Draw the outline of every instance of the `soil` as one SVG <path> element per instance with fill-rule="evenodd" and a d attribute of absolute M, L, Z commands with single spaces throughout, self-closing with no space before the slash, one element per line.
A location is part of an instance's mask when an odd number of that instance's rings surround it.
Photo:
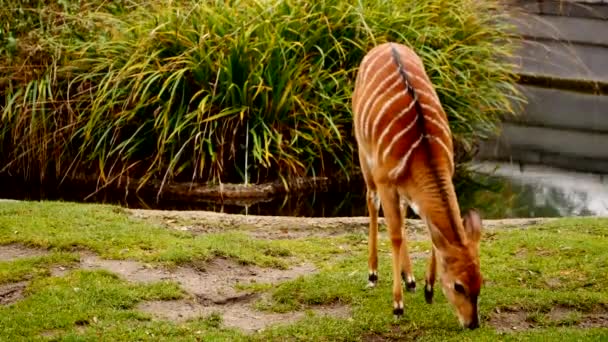
<path fill-rule="evenodd" d="M 146 283 L 165 281 L 176 281 L 187 294 L 186 299 L 171 301 L 154 301 L 140 303 L 136 309 L 149 313 L 155 318 L 176 321 L 181 321 L 203 317 L 216 313 L 221 315 L 224 326 L 240 329 L 246 332 L 259 331 L 272 324 L 285 324 L 301 319 L 307 314 L 303 311 L 284 313 L 273 313 L 257 311 L 251 306 L 254 300 L 260 298 L 260 294 L 250 290 L 238 291 L 235 286 L 257 283 L 268 283 L 275 284 L 301 276 L 316 273 L 316 268 L 312 264 L 304 263 L 285 270 L 265 268 L 251 265 L 242 265 L 229 259 L 216 258 L 195 267 L 181 266 L 170 269 L 130 260 L 108 260 L 84 251 L 81 256 L 78 268 L 88 270 L 103 269 L 116 274 L 128 281 Z M 5 261 L 43 255 L 47 253 L 45 250 L 31 249 L 18 245 L 0 246 L 0 261 Z M 23 291 L 29 282 L 21 282 L 0 285 L 0 305 L 9 305 L 23 298 Z M 340 305 L 310 307 L 312 312 L 318 315 L 328 315 L 334 317 L 347 317 L 351 314 L 349 307 Z M 52 276 L 63 276 L 74 268 L 55 267 L 51 269 Z"/>
<path fill-rule="evenodd" d="M 522 310 L 507 310 L 495 312 L 491 315 L 487 323 L 492 326 L 499 332 L 519 331 L 524 330 L 531 329 L 533 326 L 527 321 L 528 313 Z"/>
<path fill-rule="evenodd" d="M 257 311 L 250 306 L 253 296 L 240 301 L 232 302 L 224 305 L 216 304 L 203 304 L 195 300 L 157 301 L 144 302 L 138 306 L 138 310 L 146 312 L 158 319 L 170 320 L 178 322 L 199 317 L 206 317 L 217 312 L 221 315 L 223 325 L 227 327 L 240 329 L 246 332 L 253 332 L 260 331 L 271 325 L 286 324 L 302 319 L 306 316 L 306 312 L 302 311 L 298 311 L 283 313 L 277 313 Z M 348 306 L 338 305 L 330 306 L 317 306 L 309 309 L 316 315 L 338 318 L 345 318 L 350 317 L 350 310 Z"/>
<path fill-rule="evenodd" d="M 602 327 L 604 328 L 608 327 L 608 312 L 606 309 L 583 313 L 572 308 L 564 306 L 555 306 L 546 315 L 550 320 L 559 324 L 560 322 L 569 320 L 573 315 L 575 318 L 576 326 L 586 328 L 598 328 Z M 578 315 L 581 318 L 577 318 Z"/>
<path fill-rule="evenodd" d="M 608 312 L 605 308 L 589 312 L 580 312 L 573 308 L 562 306 L 555 306 L 549 312 L 545 314 L 546 323 L 559 325 L 565 324 L 570 326 L 574 326 L 580 328 L 604 328 L 608 327 Z M 528 319 L 530 312 L 520 309 L 514 309 L 510 308 L 505 310 L 497 310 L 491 314 L 488 320 L 488 324 L 494 327 L 497 331 L 501 332 L 518 331 L 531 329 L 535 328 L 535 324 Z M 572 321 L 568 321 L 573 317 Z"/>
<path fill-rule="evenodd" d="M 369 217 L 293 217 L 229 214 L 206 211 L 183 211 L 161 210 L 124 209 L 134 217 L 158 223 L 171 229 L 199 234 L 224 231 L 228 228 L 243 230 L 253 237 L 265 239 L 284 239 L 308 237 L 312 236 L 323 237 L 354 233 L 367 234 L 369 222 Z M 484 229 L 490 232 L 498 228 L 522 228 L 553 220 L 553 218 L 526 218 L 518 219 L 483 220 Z M 407 227 L 408 239 L 427 239 L 427 228 L 421 220 L 415 219 L 406 219 L 405 226 Z M 381 216 L 378 220 L 381 233 L 385 228 L 385 219 Z"/>
<path fill-rule="evenodd" d="M 12 261 L 16 259 L 23 258 L 35 257 L 44 255 L 49 253 L 47 251 L 39 249 L 34 249 L 25 247 L 21 245 L 15 244 L 11 244 L 9 245 L 0 245 L 0 261 Z"/>
<path fill-rule="evenodd" d="M 0 285 L 0 305 L 9 305 L 14 303 L 23 298 L 23 292 L 29 282 L 25 282 L 12 283 Z"/>
<path fill-rule="evenodd" d="M 234 287 L 238 284 L 245 285 L 255 283 L 276 283 L 296 278 L 301 275 L 312 274 L 317 270 L 310 264 L 301 264 L 286 270 L 271 269 L 248 265 L 241 265 L 229 259 L 216 258 L 203 265 L 204 269 L 197 269 L 181 266 L 174 269 L 159 268 L 135 261 L 123 260 L 105 260 L 93 255 L 85 255 L 81 260 L 81 269 L 104 269 L 116 274 L 129 281 L 145 283 L 163 281 L 175 281 L 188 293 L 196 297 L 199 302 L 204 303 L 221 305 L 239 301 L 252 295 L 252 292 L 244 291 L 237 291 Z"/>

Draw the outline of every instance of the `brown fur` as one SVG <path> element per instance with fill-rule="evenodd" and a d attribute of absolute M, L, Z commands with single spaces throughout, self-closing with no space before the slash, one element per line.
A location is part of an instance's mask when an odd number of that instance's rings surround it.
<path fill-rule="evenodd" d="M 480 271 L 478 251 L 481 232 L 481 219 L 476 211 L 469 211 L 462 218 L 452 181 L 454 169 L 452 138 L 447 119 L 419 57 L 405 45 L 386 43 L 373 48 L 361 63 L 352 99 L 355 131 L 358 145 L 360 164 L 368 192 L 367 201 L 370 217 L 369 240 L 369 258 L 370 282 L 377 271 L 377 229 L 378 207 L 375 197 L 379 198 L 387 224 L 392 246 L 394 313 L 398 315 L 403 312 L 403 294 L 400 277 L 402 272 L 409 286 L 413 279 L 404 231 L 404 207 L 399 205 L 402 199 L 419 208 L 418 213 L 428 226 L 433 244 L 433 250 L 426 276 L 425 290 L 427 301 L 431 301 L 436 272 L 440 271 L 442 290 L 453 306 L 462 325 L 471 328 L 478 327 L 477 300 L 481 289 L 482 279 Z M 394 65 L 388 64 L 390 59 L 394 60 Z M 401 87 L 396 81 L 402 80 Z"/>

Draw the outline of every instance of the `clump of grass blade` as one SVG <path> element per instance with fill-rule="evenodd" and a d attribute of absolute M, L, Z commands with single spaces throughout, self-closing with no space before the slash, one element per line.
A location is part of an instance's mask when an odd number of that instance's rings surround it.
<path fill-rule="evenodd" d="M 471 159 L 476 141 L 496 131 L 501 114 L 512 112 L 512 99 L 517 97 L 511 65 L 505 62 L 513 46 L 499 1 L 476 2 L 471 0 L 410 2 L 360 1 L 355 4 L 334 0 L 324 0 L 311 3 L 302 0 L 164 1 L 111 0 L 81 7 L 37 4 L 37 11 L 27 11 L 30 31 L 15 28 L 17 50 L 0 49 L 0 54 L 10 54 L 12 70 L 29 69 L 32 75 L 22 78 L 16 71 L 0 75 L 0 145 L 3 167 L 0 171 L 29 177 L 72 178 L 91 174 L 105 185 L 127 176 L 139 179 L 141 186 L 154 181 L 241 182 L 247 173 L 254 182 L 313 175 L 352 176 L 358 167 L 351 120 L 350 99 L 355 72 L 363 55 L 376 44 L 390 40 L 411 45 L 421 56 L 449 117 L 464 162 Z M 14 53 L 27 44 L 27 34 L 44 48 L 33 55 L 41 61 L 34 67 L 23 53 Z M 52 7 L 59 15 L 44 15 Z M 18 5 L 25 8 L 28 3 L 22 0 Z"/>

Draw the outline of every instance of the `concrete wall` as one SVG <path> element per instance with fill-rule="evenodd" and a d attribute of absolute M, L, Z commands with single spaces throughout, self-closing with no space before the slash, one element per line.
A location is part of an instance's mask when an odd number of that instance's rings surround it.
<path fill-rule="evenodd" d="M 500 136 L 482 143 L 479 160 L 506 160 L 523 163 L 537 163 L 575 170 L 608 173 L 608 0 L 568 1 L 529 1 L 519 0 L 513 2 L 514 10 L 513 21 L 524 40 L 514 61 L 518 66 L 522 79 L 521 89 L 528 101 L 516 118 L 506 118 Z"/>

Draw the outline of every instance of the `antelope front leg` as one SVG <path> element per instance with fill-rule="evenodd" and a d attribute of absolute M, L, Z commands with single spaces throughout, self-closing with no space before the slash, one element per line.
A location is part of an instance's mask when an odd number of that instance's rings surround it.
<path fill-rule="evenodd" d="M 407 233 L 405 224 L 402 229 L 402 233 L 403 237 L 402 244 L 400 252 L 400 256 L 402 263 L 402 267 L 401 276 L 406 285 L 407 292 L 415 292 L 416 285 L 412 270 L 409 254 L 407 242 Z M 400 214 L 401 218 L 405 218 L 407 206 L 407 202 L 402 200 L 400 203 Z"/>
<path fill-rule="evenodd" d="M 432 245 L 432 247 L 426 276 L 424 294 L 425 292 L 425 299 L 428 304 L 431 304 L 433 301 L 433 289 L 435 281 L 436 273 L 436 260 L 435 249 Z"/>
<path fill-rule="evenodd" d="M 401 211 L 397 191 L 389 188 L 379 187 L 378 192 L 381 202 L 391 241 L 392 249 L 393 296 L 394 302 L 393 313 L 398 318 L 404 313 L 403 296 L 403 292 L 401 282 L 402 260 L 401 255 L 403 239 L 402 234 L 403 229 Z"/>
<path fill-rule="evenodd" d="M 410 257 L 409 258 L 409 253 L 407 244 L 406 231 L 404 227 L 402 230 L 403 239 L 402 237 L 402 243 L 400 251 L 400 257 L 402 264 L 401 276 L 406 285 L 407 292 L 415 292 L 416 284 L 415 279 L 413 275 Z"/>
<path fill-rule="evenodd" d="M 377 285 L 378 277 L 378 262 L 377 249 L 378 227 L 378 222 L 379 200 L 376 192 L 368 189 L 367 194 L 367 203 L 370 219 L 370 224 L 368 234 L 368 267 L 369 271 L 368 278 L 368 287 L 374 287 Z"/>

